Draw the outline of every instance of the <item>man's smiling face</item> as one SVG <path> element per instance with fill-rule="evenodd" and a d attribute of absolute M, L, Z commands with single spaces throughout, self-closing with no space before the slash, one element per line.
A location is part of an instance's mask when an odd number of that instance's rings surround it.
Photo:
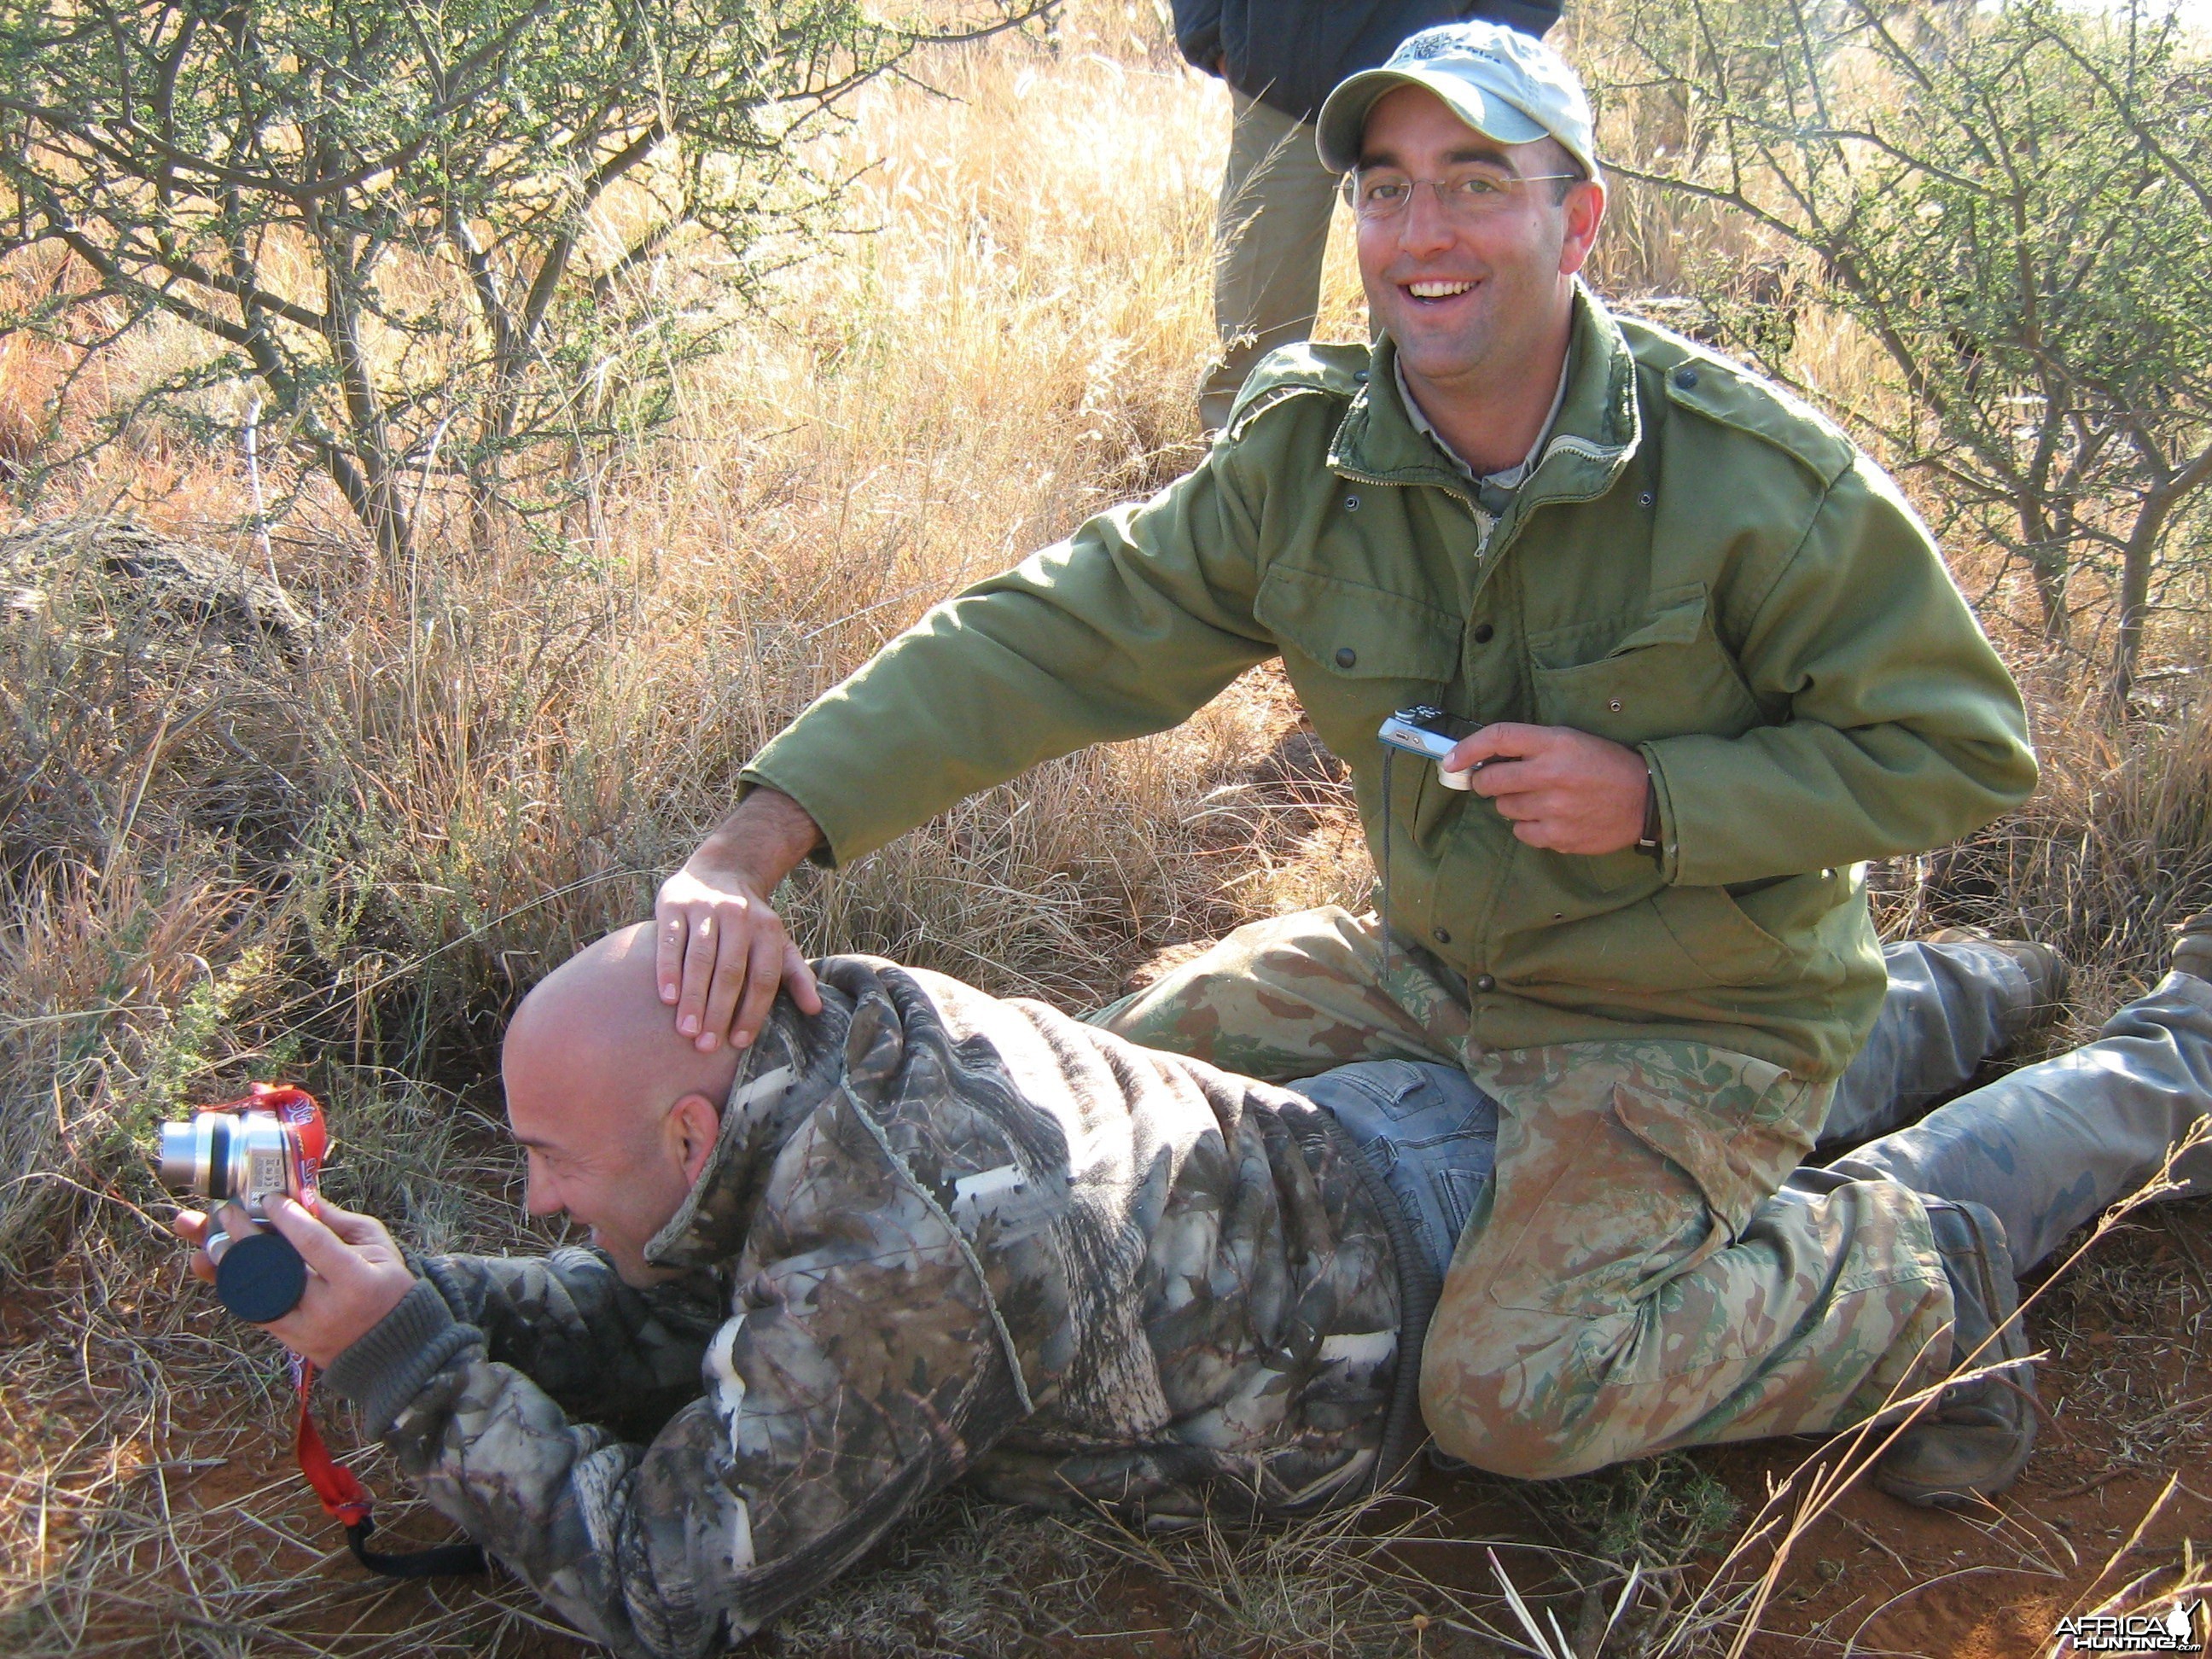
<path fill-rule="evenodd" d="M 640 1288 L 669 1275 L 647 1261 L 644 1249 L 683 1205 L 696 1170 L 685 1168 L 685 1141 L 647 1107 L 607 1111 L 592 1096 L 576 1091 L 574 1078 L 550 1078 L 529 1065 L 509 1063 L 507 1081 L 510 1126 L 526 1154 L 526 1211 L 544 1218 L 566 1212 L 572 1222 L 587 1228 L 592 1243 L 606 1252 L 623 1281 Z"/>
<path fill-rule="evenodd" d="M 1416 187 L 1405 210 L 1392 219 L 1361 219 L 1357 225 L 1359 267 L 1373 315 L 1395 342 L 1408 376 L 1433 384 L 1482 384 L 1543 357 L 1542 345 L 1560 337 L 1570 310 L 1572 276 L 1586 258 L 1603 209 L 1601 186 L 1541 183 L 1516 186 L 1491 212 L 1469 222 L 1453 220 L 1432 188 Z M 1365 123 L 1359 160 L 1363 174 L 1383 168 L 1413 179 L 1439 180 L 1474 166 L 1500 167 L 1523 179 L 1568 172 L 1574 166 L 1563 148 L 1548 140 L 1505 146 L 1473 130 L 1423 87 L 1401 86 L 1376 102 Z"/>

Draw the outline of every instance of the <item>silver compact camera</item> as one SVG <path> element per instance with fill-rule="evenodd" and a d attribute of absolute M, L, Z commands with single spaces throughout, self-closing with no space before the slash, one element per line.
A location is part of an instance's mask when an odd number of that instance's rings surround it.
<path fill-rule="evenodd" d="M 235 1201 L 257 1218 L 265 1218 L 264 1200 L 283 1194 L 301 1200 L 307 1189 L 301 1177 L 297 1132 L 270 1111 L 204 1111 L 185 1121 L 160 1125 L 159 1179 L 170 1192 L 204 1197 L 216 1206 Z"/>
<path fill-rule="evenodd" d="M 1462 791 L 1469 789 L 1471 775 L 1491 763 L 1480 760 L 1462 771 L 1445 771 L 1442 763 L 1461 739 L 1480 729 L 1480 723 L 1458 718 L 1433 705 L 1419 704 L 1399 709 L 1385 719 L 1377 733 L 1379 740 L 1386 746 L 1433 760 L 1438 764 L 1440 781 L 1447 787 Z"/>
<path fill-rule="evenodd" d="M 235 1202 L 260 1224 L 237 1237 L 212 1225 L 201 1243 L 216 1267 L 217 1296 L 230 1312 L 256 1322 L 267 1322 L 290 1312 L 305 1290 L 307 1269 L 295 1246 L 266 1224 L 268 1201 L 284 1195 L 312 1208 L 328 1137 L 319 1104 L 307 1091 L 290 1086 L 257 1084 L 244 1099 L 159 1126 L 158 1176 L 168 1191 L 204 1198 L 214 1210 Z"/>
<path fill-rule="evenodd" d="M 1385 719 L 1378 732 L 1379 740 L 1388 745 L 1441 763 L 1460 740 L 1480 728 L 1475 723 L 1458 719 L 1438 708 L 1423 704 L 1399 709 Z"/>

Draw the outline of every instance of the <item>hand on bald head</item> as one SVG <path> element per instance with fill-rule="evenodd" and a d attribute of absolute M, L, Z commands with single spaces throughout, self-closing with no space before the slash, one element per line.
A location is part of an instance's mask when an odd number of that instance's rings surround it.
<path fill-rule="evenodd" d="M 601 1119 L 611 1127 L 630 1120 L 658 1119 L 678 1097 L 696 1091 L 720 1108 L 732 1083 L 740 1055 L 724 1046 L 703 1055 L 675 1031 L 658 994 L 652 925 L 643 923 L 609 934 L 570 958 L 528 994 L 510 1023 L 502 1057 L 511 1097 L 519 1081 L 544 1084 L 568 1098 L 574 1109 Z"/>

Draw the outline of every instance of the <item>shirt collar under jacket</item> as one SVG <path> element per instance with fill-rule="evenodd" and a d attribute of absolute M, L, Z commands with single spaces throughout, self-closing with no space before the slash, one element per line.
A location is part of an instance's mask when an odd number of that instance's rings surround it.
<path fill-rule="evenodd" d="M 1546 501 L 1592 500 L 1608 489 L 1642 440 L 1642 419 L 1636 392 L 1637 365 L 1620 327 L 1607 311 L 1578 280 L 1576 286 L 1574 331 L 1567 360 L 1565 388 L 1548 430 L 1513 496 L 1516 517 Z M 1366 375 L 1332 440 L 1328 465 L 1341 477 L 1395 485 L 1434 484 L 1470 500 L 1479 491 L 1461 464 L 1414 423 L 1408 400 L 1400 394 L 1395 343 L 1386 333 L 1376 337 Z"/>
<path fill-rule="evenodd" d="M 1564 356 L 1553 398 L 1534 441 L 1521 461 L 1510 467 L 1487 474 L 1479 474 L 1435 428 L 1405 379 L 1401 361 L 1394 355 L 1392 368 L 1400 398 L 1414 428 L 1430 439 L 1468 478 L 1479 485 L 1509 491 L 1518 487 L 1534 465 L 1559 415 L 1565 396 L 1572 361 L 1571 350 Z"/>

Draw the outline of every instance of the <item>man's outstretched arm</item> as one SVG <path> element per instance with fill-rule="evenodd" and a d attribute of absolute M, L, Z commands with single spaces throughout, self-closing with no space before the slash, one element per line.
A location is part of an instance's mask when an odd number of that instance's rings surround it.
<path fill-rule="evenodd" d="M 1255 550 L 1266 491 L 1255 465 L 1217 456 L 1148 502 L 1101 514 L 1062 543 L 935 607 L 756 754 L 742 775 L 751 793 L 662 890 L 656 908 L 664 1000 L 674 1006 L 679 1030 L 706 1050 L 725 1034 L 738 1047 L 752 1042 L 785 973 L 803 1010 L 814 1012 L 812 982 L 767 901 L 802 858 L 844 865 L 975 793 L 1091 744 L 1132 738 L 1176 725 L 1275 647 L 1251 613 L 1260 574 Z"/>

